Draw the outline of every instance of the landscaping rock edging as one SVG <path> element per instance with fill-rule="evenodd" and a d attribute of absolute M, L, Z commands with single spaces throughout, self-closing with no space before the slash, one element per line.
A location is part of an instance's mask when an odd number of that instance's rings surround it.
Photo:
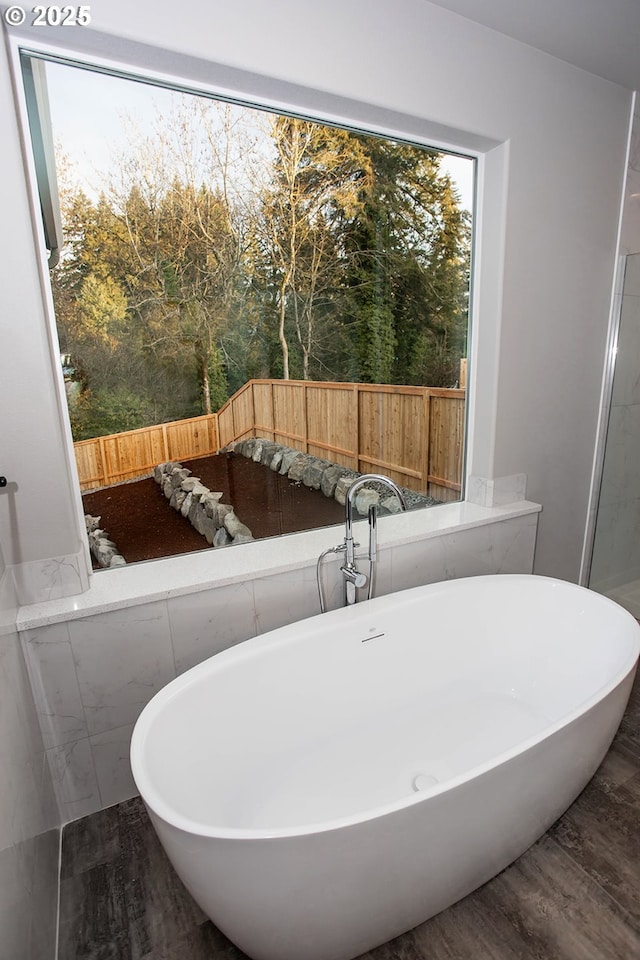
<path fill-rule="evenodd" d="M 233 442 L 224 447 L 221 452 L 234 452 L 267 466 L 273 471 L 287 477 L 293 482 L 321 491 L 325 497 L 332 498 L 344 506 L 348 488 L 361 474 L 353 470 L 275 442 L 260 438 L 251 438 Z M 373 482 L 356 494 L 354 507 L 357 513 L 366 517 L 370 505 L 376 505 L 381 513 L 394 514 L 402 511 L 398 498 L 381 485 L 377 488 Z M 438 505 L 440 501 L 412 490 L 400 487 L 409 508 Z"/>
<path fill-rule="evenodd" d="M 115 543 L 111 540 L 106 532 L 99 527 L 101 518 L 85 514 L 85 522 L 90 551 L 95 560 L 101 568 L 112 568 L 126 565 L 126 560 L 118 551 Z"/>
<path fill-rule="evenodd" d="M 248 542 L 254 539 L 250 529 L 239 520 L 232 505 L 221 503 L 223 493 L 210 491 L 189 469 L 176 462 L 166 462 L 157 465 L 153 471 L 153 477 L 172 507 L 190 521 L 195 530 L 205 538 L 210 546 L 218 547 L 232 544 Z"/>
<path fill-rule="evenodd" d="M 252 541 L 254 538 L 250 529 L 238 518 L 232 505 L 222 503 L 222 493 L 211 491 L 180 462 L 159 463 L 153 470 L 153 477 L 172 507 L 186 518 L 210 546 L 216 547 Z M 219 452 L 235 453 L 264 465 L 295 483 L 320 491 L 325 497 L 334 499 L 343 507 L 349 487 L 361 474 L 353 470 L 275 442 L 259 438 L 251 438 L 230 443 Z M 85 521 L 90 551 L 96 563 L 102 568 L 111 568 L 126 565 L 126 561 L 107 532 L 100 528 L 100 518 L 85 514 Z M 373 482 L 357 492 L 354 507 L 357 514 L 365 517 L 370 506 L 375 505 L 382 514 L 398 513 L 401 509 L 398 499 L 383 486 Z M 440 501 L 409 489 L 401 487 L 408 509 L 437 505 Z"/>

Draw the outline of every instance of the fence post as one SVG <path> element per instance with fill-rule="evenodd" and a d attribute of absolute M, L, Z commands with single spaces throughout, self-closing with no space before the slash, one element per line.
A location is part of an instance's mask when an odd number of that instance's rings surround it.
<path fill-rule="evenodd" d="M 306 381 L 303 385 L 303 406 L 304 428 L 304 451 L 307 455 L 309 451 L 309 439 L 308 416 L 308 407 L 307 384 Z"/>
<path fill-rule="evenodd" d="M 275 441 L 276 433 L 276 418 L 275 413 L 274 390 L 274 384 L 273 379 L 270 384 L 270 396 L 271 412 L 272 434 L 272 441 L 276 442 Z"/>
<path fill-rule="evenodd" d="M 220 447 L 220 440 L 218 418 L 217 413 L 213 413 L 210 420 L 209 443 L 209 448 L 211 453 L 215 453 Z"/>
<path fill-rule="evenodd" d="M 360 468 L 360 439 L 359 424 L 360 402 L 360 384 L 356 383 L 353 390 L 354 396 L 354 407 L 355 411 L 354 416 L 354 427 L 355 433 L 353 446 L 355 461 L 354 466 L 355 472 L 359 472 Z"/>
<path fill-rule="evenodd" d="M 422 452 L 422 467 L 424 488 L 423 492 L 428 495 L 429 481 L 430 455 L 430 417 L 431 397 L 426 387 L 423 396 L 423 423 Z"/>
<path fill-rule="evenodd" d="M 104 438 L 100 436 L 99 441 L 99 446 L 102 463 L 102 472 L 105 486 L 108 484 L 108 478 L 107 465 L 106 452 L 104 442 Z"/>

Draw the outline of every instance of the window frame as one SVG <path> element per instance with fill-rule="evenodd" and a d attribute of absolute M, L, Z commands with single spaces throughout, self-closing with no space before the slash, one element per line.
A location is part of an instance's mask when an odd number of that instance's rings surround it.
<path fill-rule="evenodd" d="M 462 156 L 473 160 L 475 168 L 468 327 L 468 366 L 461 498 L 457 501 L 440 505 L 436 511 L 427 510 L 412 514 L 413 522 L 409 527 L 402 516 L 386 518 L 380 530 L 381 547 L 423 539 L 468 525 L 464 504 L 477 501 L 469 482 L 471 476 L 491 477 L 495 434 L 496 387 L 500 323 L 480 324 L 482 299 L 499 306 L 504 249 L 503 245 L 506 211 L 505 185 L 508 171 L 508 144 L 476 133 L 460 131 L 426 119 L 261 76 L 219 64 L 207 63 L 166 51 L 153 50 L 154 66 L 148 66 L 149 49 L 131 42 L 126 59 L 118 60 L 104 54 L 101 42 L 110 39 L 93 37 L 93 49 L 71 48 L 52 42 L 37 42 L 18 31 L 9 31 L 9 48 L 25 152 L 25 163 L 33 218 L 43 256 L 41 266 L 51 363 L 55 370 L 59 407 L 64 429 L 69 478 L 89 584 L 93 573 L 84 530 L 84 515 L 62 376 L 56 354 L 58 335 L 49 284 L 46 244 L 39 208 L 38 178 L 31 152 L 27 106 L 20 65 L 22 55 L 52 61 L 257 109 L 262 109 Z M 226 563 L 216 572 L 211 569 L 210 551 L 206 551 L 201 570 L 190 573 L 191 581 L 211 585 L 234 581 L 240 571 L 259 576 L 306 565 L 317 557 L 318 533 L 330 544 L 342 525 L 265 540 L 254 565 L 247 554 L 255 554 L 257 544 L 243 544 L 247 560 L 229 565 L 229 553 L 225 550 Z M 499 267 L 492 284 L 481 284 L 489 292 L 481 298 L 480 267 L 485 276 L 493 263 Z M 486 236 L 497 239 L 496 254 L 481 261 L 480 248 L 486 246 Z M 478 372 L 484 366 L 489 388 L 478 405 Z M 152 566 L 163 561 L 151 561 L 111 571 L 111 576 L 125 576 L 138 566 Z M 170 65 L 180 65 L 168 72 L 157 68 L 157 57 L 164 52 Z M 279 549 L 280 543 L 294 540 L 293 551 Z M 492 201 L 496 208 L 492 216 L 485 219 L 484 212 Z M 175 562 L 184 558 L 179 555 L 168 559 Z M 486 421 L 486 410 L 491 411 L 491 421 Z"/>

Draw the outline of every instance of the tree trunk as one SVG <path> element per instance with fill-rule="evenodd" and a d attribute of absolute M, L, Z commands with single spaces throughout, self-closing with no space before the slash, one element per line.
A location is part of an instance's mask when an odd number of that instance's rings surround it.
<path fill-rule="evenodd" d="M 201 361 L 201 380 L 202 400 L 203 414 L 212 414 L 210 390 L 209 367 L 209 358 L 206 354 Z"/>
<path fill-rule="evenodd" d="M 289 380 L 289 354 L 288 345 L 285 334 L 285 319 L 287 282 L 286 280 L 281 284 L 280 297 L 279 339 L 281 345 L 283 360 L 283 379 Z"/>

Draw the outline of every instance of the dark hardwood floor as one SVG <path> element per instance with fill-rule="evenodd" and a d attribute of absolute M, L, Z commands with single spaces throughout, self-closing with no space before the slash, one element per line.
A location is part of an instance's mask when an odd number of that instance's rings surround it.
<path fill-rule="evenodd" d="M 365 955 L 366 960 L 635 960 L 640 957 L 640 675 L 636 682 L 625 716 L 611 749 L 595 777 L 563 817 L 515 863 L 477 891 L 424 924 Z M 59 960 L 241 960 L 245 956 L 208 922 L 172 872 L 140 801 L 136 798 L 68 825 L 63 835 Z"/>

